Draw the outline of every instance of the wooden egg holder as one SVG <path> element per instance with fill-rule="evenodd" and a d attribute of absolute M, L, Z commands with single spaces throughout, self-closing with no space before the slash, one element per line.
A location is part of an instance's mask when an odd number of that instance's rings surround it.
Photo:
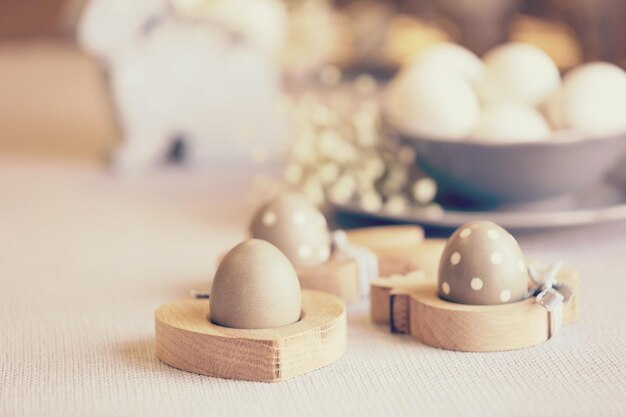
<path fill-rule="evenodd" d="M 302 293 L 302 317 L 297 323 L 271 329 L 237 329 L 223 327 L 210 322 L 209 299 L 187 299 L 170 302 L 159 307 L 155 313 L 156 341 L 156 355 L 163 362 L 178 369 L 199 374 L 231 379 L 267 382 L 282 381 L 323 367 L 339 359 L 345 353 L 347 320 L 345 303 L 335 296 L 305 289 Z"/>
<path fill-rule="evenodd" d="M 424 260 L 432 256 L 433 252 L 443 251 L 443 245 L 439 248 L 429 243 L 424 246 L 424 236 L 423 229 L 418 226 L 393 226 L 388 226 L 361 228 L 345 231 L 349 243 L 365 247 L 374 252 L 378 258 L 379 268 L 379 275 L 389 275 L 393 273 L 404 273 L 421 268 L 429 263 Z M 302 288 L 318 290 L 338 296 L 348 303 L 360 299 L 361 293 L 358 265 L 354 259 L 340 259 L 334 252 L 328 262 L 315 267 L 296 269 Z"/>
<path fill-rule="evenodd" d="M 424 241 L 423 229 L 418 226 L 393 226 L 371 227 L 350 230 L 346 231 L 348 242 L 365 247 L 371 250 L 377 255 L 379 263 L 379 275 L 388 275 L 392 273 L 409 272 L 427 264 L 424 260 L 431 255 L 423 250 L 416 252 L 416 248 L 421 248 Z M 302 288 L 321 291 L 338 296 L 348 303 L 361 299 L 361 283 L 357 261 L 353 259 L 343 259 L 333 252 L 328 261 L 318 266 L 303 268 L 295 268 Z"/>
<path fill-rule="evenodd" d="M 374 323 L 389 325 L 391 333 L 409 334 L 426 345 L 449 350 L 475 352 L 498 351 L 518 349 L 535 345 L 544 342 L 554 335 L 561 324 L 567 324 L 579 321 L 578 293 L 563 308 L 561 321 L 557 313 L 550 313 L 533 298 L 514 303 L 489 306 L 464 305 L 443 300 L 437 295 L 437 279 L 422 272 L 413 272 L 405 275 L 397 274 L 387 278 L 380 278 L 371 284 L 371 316 Z M 557 277 L 557 281 L 578 290 L 578 272 L 570 268 L 562 268 Z M 439 261 L 439 257 L 430 260 L 436 265 Z"/>
<path fill-rule="evenodd" d="M 377 255 L 379 262 L 380 276 L 390 276 L 396 274 L 406 274 L 413 271 L 421 270 L 428 276 L 437 276 L 437 266 L 433 267 L 432 258 L 439 259 L 445 246 L 445 239 L 424 239 L 424 232 L 421 227 L 408 225 L 392 225 L 388 226 L 371 227 L 347 230 L 348 239 L 351 243 L 369 248 Z"/>
<path fill-rule="evenodd" d="M 337 296 L 349 303 L 359 299 L 361 294 L 359 273 L 357 261 L 353 259 L 341 259 L 333 253 L 327 262 L 317 266 L 305 268 L 296 268 L 301 287 L 305 289 L 317 290 Z"/>

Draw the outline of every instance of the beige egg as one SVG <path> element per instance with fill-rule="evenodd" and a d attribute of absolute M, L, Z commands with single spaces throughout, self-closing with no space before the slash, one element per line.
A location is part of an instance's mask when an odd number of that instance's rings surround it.
<path fill-rule="evenodd" d="M 446 42 L 441 42 L 433 45 L 420 52 L 410 64 L 411 67 L 433 68 L 440 71 L 450 71 L 460 75 L 471 83 L 479 81 L 483 77 L 484 66 L 479 57 L 469 50 L 457 44 Z"/>
<path fill-rule="evenodd" d="M 518 43 L 507 43 L 497 47 L 487 53 L 484 58 L 485 70 L 483 80 L 479 83 L 478 90 L 482 102 L 487 105 L 505 102 L 512 102 L 525 104 L 531 106 L 537 106 L 545 102 L 548 97 L 560 86 L 560 74 L 556 65 L 549 55 L 542 50 L 530 44 Z"/>
<path fill-rule="evenodd" d="M 296 268 L 316 266 L 328 261 L 331 251 L 331 239 L 327 223 L 322 213 L 302 195 L 293 193 L 284 193 L 262 206 L 253 217 L 250 227 L 250 231 L 253 238 L 266 240 L 274 245 L 282 251 Z"/>
<path fill-rule="evenodd" d="M 583 65 L 567 73 L 565 77 L 561 88 L 551 96 L 547 106 L 547 113 L 551 124 L 557 128 L 572 128 L 588 134 L 600 136 L 621 133 L 626 131 L 626 72 L 611 63 L 595 62 Z"/>
<path fill-rule="evenodd" d="M 472 136 L 481 140 L 493 142 L 527 142 L 540 141 L 548 139 L 551 133 L 550 127 L 540 113 L 535 109 L 526 105 L 514 103 L 497 104 L 483 111 L 481 118 Z"/>
<path fill-rule="evenodd" d="M 278 248 L 263 240 L 249 239 L 237 245 L 224 256 L 216 272 L 210 294 L 211 322 L 226 327 L 242 329 L 259 329 L 280 327 L 297 322 L 301 314 L 301 287 L 296 273 L 290 262 Z"/>
<path fill-rule="evenodd" d="M 487 221 L 477 221 L 463 225 L 449 239 L 443 253 L 439 267 L 438 293 L 441 298 L 458 303 L 474 305 L 492 305 L 519 301 L 523 299 L 527 291 L 529 278 L 522 252 L 518 244 L 511 234 L 497 224 Z"/>
<path fill-rule="evenodd" d="M 434 137 L 451 138 L 464 138 L 472 132 L 479 118 L 480 110 L 478 99 L 470 83 L 463 77 L 450 71 L 442 71 L 432 67 L 424 68 L 414 68 L 410 67 L 403 70 L 392 81 L 385 92 L 384 103 L 385 113 L 391 124 L 403 131 L 414 134 Z"/>

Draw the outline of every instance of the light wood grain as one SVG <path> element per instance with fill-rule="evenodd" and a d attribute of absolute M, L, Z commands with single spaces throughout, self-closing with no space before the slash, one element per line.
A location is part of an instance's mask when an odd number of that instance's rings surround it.
<path fill-rule="evenodd" d="M 424 241 L 410 246 L 398 248 L 380 249 L 375 251 L 379 259 L 379 268 L 381 276 L 387 276 L 395 274 L 405 274 L 417 270 L 423 271 L 428 277 L 437 278 L 439 263 L 446 241 L 443 239 L 428 239 Z"/>
<path fill-rule="evenodd" d="M 393 291 L 390 295 L 390 331 L 393 333 L 397 333 L 404 334 L 409 332 L 410 328 L 410 293 L 399 291 L 400 292 Z"/>
<path fill-rule="evenodd" d="M 418 288 L 422 285 L 435 282 L 432 278 L 427 278 L 423 272 L 419 271 L 415 271 L 405 275 L 397 274 L 387 277 L 381 277 L 371 283 L 370 300 L 370 308 L 372 321 L 376 324 L 390 324 L 391 299 L 392 294 L 407 294 Z"/>
<path fill-rule="evenodd" d="M 346 231 L 349 241 L 354 244 L 367 247 L 373 251 L 407 247 L 420 243 L 424 240 L 424 232 L 422 228 L 418 226 L 406 225 L 391 225 L 389 226 L 379 226 L 353 229 Z"/>
<path fill-rule="evenodd" d="M 408 304 L 404 293 L 394 299 L 390 327 L 391 331 L 401 332 L 408 327 L 411 335 L 424 344 L 444 349 L 464 351 L 497 351 L 518 349 L 535 345 L 544 342 L 553 334 L 557 332 L 560 325 L 573 323 L 579 320 L 578 303 L 578 272 L 571 268 L 562 268 L 557 277 L 557 281 L 571 285 L 576 292 L 573 298 L 562 310 L 562 323 L 555 321 L 555 315 L 550 315 L 547 310 L 532 298 L 516 303 L 486 306 L 476 306 L 453 303 L 443 300 L 438 296 L 436 283 L 424 285 L 411 291 Z M 408 307 L 409 312 L 401 310 Z"/>
<path fill-rule="evenodd" d="M 359 271 L 357 262 L 353 259 L 347 260 L 338 259 L 336 256 L 332 256 L 326 263 L 314 267 L 304 268 L 299 268 L 296 270 L 302 288 L 322 291 L 339 297 L 348 303 L 360 299 L 360 286 Z"/>
<path fill-rule="evenodd" d="M 439 260 L 445 246 L 445 239 L 424 239 L 423 229 L 418 226 L 397 226 L 386 226 L 356 229 L 347 231 L 348 240 L 353 243 L 367 247 L 377 255 L 379 262 L 379 275 L 384 277 L 396 274 L 405 274 L 417 270 L 423 271 L 429 276 L 436 277 Z"/>
<path fill-rule="evenodd" d="M 229 379 L 269 382 L 285 380 L 323 367 L 339 359 L 346 350 L 346 316 L 345 303 L 335 296 L 315 291 L 304 290 L 302 294 L 302 317 L 297 323 L 273 329 L 245 330 L 221 327 L 210 322 L 209 300 L 188 299 L 176 301 L 162 305 L 155 313 L 156 339 L 156 353 L 158 358 L 166 364 L 185 371 Z"/>
<path fill-rule="evenodd" d="M 396 248 L 390 246 L 386 249 L 381 249 L 382 245 L 378 243 L 379 250 L 375 251 L 379 259 L 380 277 L 371 284 L 370 298 L 371 302 L 371 313 L 372 321 L 377 324 L 390 324 L 390 298 L 392 291 L 397 294 L 408 293 L 417 286 L 422 284 L 436 281 L 440 258 L 446 243 L 446 239 L 427 239 L 408 246 Z M 391 327 L 399 330 L 404 327 L 399 324 L 395 324 Z M 418 275 L 412 274 L 417 271 L 421 273 Z M 362 244 L 365 240 L 361 236 Z"/>
<path fill-rule="evenodd" d="M 360 228 L 346 231 L 347 236 L 350 243 L 368 248 L 376 254 L 379 264 L 379 276 L 387 276 L 398 273 L 405 274 L 418 269 L 424 269 L 430 271 L 437 268 L 431 264 L 439 261 L 443 247 L 440 242 L 433 240 L 424 241 L 424 231 L 420 226 L 393 225 L 387 226 Z M 315 289 L 339 296 L 348 303 L 360 298 L 358 266 L 354 260 L 339 260 L 333 256 L 327 263 L 311 268 L 299 268 L 297 271 L 302 288 Z M 380 308 L 387 310 L 384 314 L 388 321 L 389 314 L 388 307 L 390 299 L 386 296 L 379 299 L 387 305 Z"/>
<path fill-rule="evenodd" d="M 417 290 L 411 294 L 410 307 L 410 334 L 420 342 L 430 346 L 450 350 L 479 352 L 511 350 L 532 346 L 546 341 L 549 337 L 549 318 L 547 310 L 532 299 L 508 304 L 485 306 L 467 305 L 449 302 L 438 297 L 436 285 L 434 285 Z"/>

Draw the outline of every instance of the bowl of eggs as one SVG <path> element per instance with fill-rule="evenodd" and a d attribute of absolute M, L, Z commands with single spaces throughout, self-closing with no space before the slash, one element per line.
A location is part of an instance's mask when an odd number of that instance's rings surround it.
<path fill-rule="evenodd" d="M 624 152 L 626 140 L 626 73 L 617 66 L 602 62 L 587 63 L 570 70 L 562 77 L 555 63 L 544 51 L 532 45 L 520 43 L 503 44 L 488 52 L 482 60 L 468 50 L 456 44 L 441 43 L 426 50 L 398 72 L 386 88 L 382 99 L 386 122 L 406 143 L 415 148 L 419 165 L 436 180 L 443 196 L 452 196 L 470 204 L 483 205 L 512 205 L 553 199 L 582 190 L 602 181 Z"/>

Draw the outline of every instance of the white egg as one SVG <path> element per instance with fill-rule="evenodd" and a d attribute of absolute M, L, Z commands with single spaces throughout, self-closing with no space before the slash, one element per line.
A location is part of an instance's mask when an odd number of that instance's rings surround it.
<path fill-rule="evenodd" d="M 527 105 L 512 103 L 502 103 L 488 108 L 482 113 L 481 118 L 472 136 L 478 139 L 489 141 L 500 142 L 542 141 L 549 138 L 551 131 L 547 123 L 540 113 L 535 109 Z"/>
<path fill-rule="evenodd" d="M 411 67 L 404 70 L 392 81 L 387 90 L 384 104 L 386 113 L 393 125 L 408 133 L 438 137 L 453 138 L 464 138 L 472 132 L 479 118 L 480 110 L 478 99 L 469 82 L 462 77 L 452 72 L 440 71 L 433 68 L 415 68 Z"/>
<path fill-rule="evenodd" d="M 542 107 L 543 112 L 551 128 L 555 130 L 555 133 L 559 133 L 566 128 L 562 113 L 561 96 L 562 84 L 561 87 L 555 91 L 548 97 L 546 101 Z"/>
<path fill-rule="evenodd" d="M 558 87 L 560 82 L 560 75 L 557 67 L 548 54 L 536 47 L 528 44 L 518 43 L 509 43 L 497 47 L 488 52 L 484 57 L 485 71 L 483 80 L 479 84 L 478 90 L 482 102 L 488 105 L 503 102 L 515 102 L 535 106 L 542 104 Z"/>
<path fill-rule="evenodd" d="M 431 68 L 444 71 L 451 71 L 463 77 L 472 83 L 478 82 L 483 77 L 484 66 L 479 57 L 469 50 L 457 44 L 444 42 L 440 42 L 433 45 L 417 55 L 410 65 L 413 68 Z"/>
<path fill-rule="evenodd" d="M 626 131 L 626 72 L 614 65 L 608 63 L 596 62 L 583 65 L 569 72 L 564 79 L 562 87 L 550 98 L 546 110 L 551 124 L 557 128 L 571 128 L 594 135 L 605 135 Z"/>

